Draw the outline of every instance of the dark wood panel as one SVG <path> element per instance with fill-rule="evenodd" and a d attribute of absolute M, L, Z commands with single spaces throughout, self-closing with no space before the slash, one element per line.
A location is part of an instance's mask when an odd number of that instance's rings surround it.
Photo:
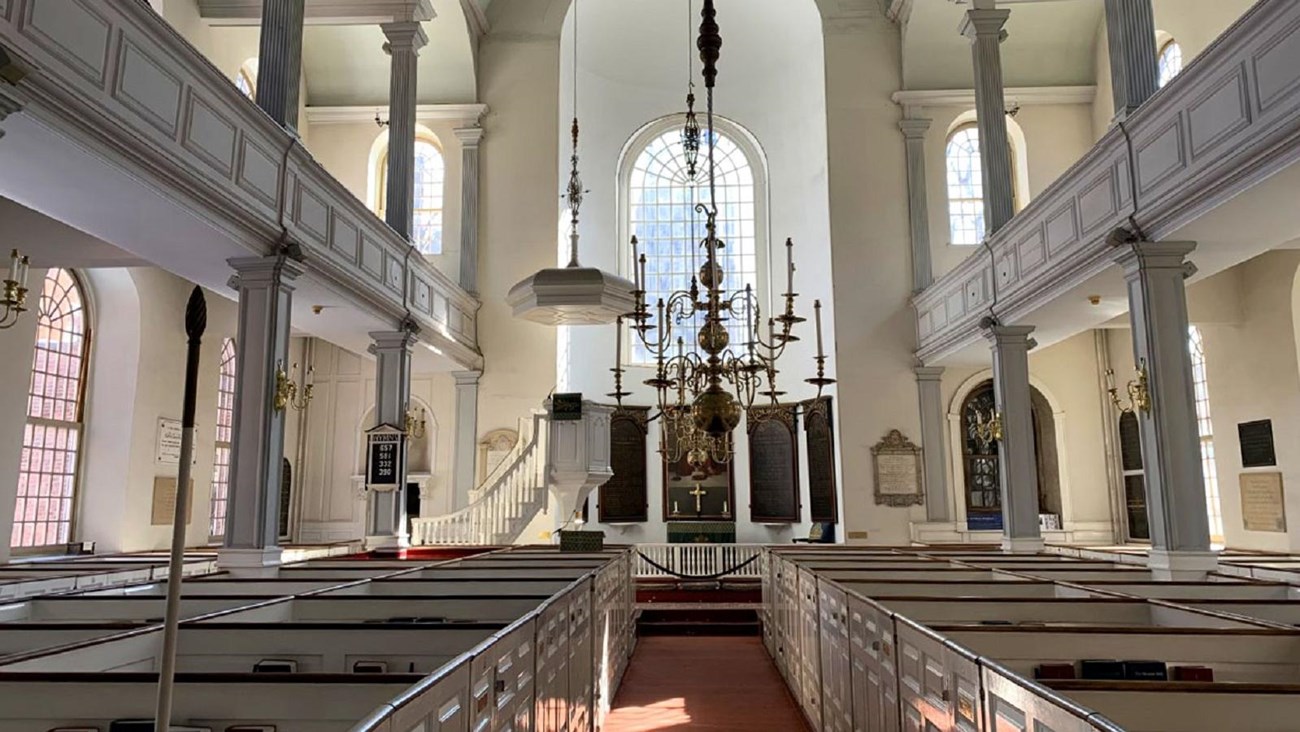
<path fill-rule="evenodd" d="M 753 522 L 798 522 L 800 517 L 797 430 L 797 410 L 795 405 L 751 410 L 747 429 L 750 473 L 750 515 Z"/>
<path fill-rule="evenodd" d="M 610 428 L 612 477 L 600 487 L 597 503 L 601 523 L 620 522 L 646 522 L 648 517 L 647 456 L 647 422 L 650 408 L 642 407 L 627 407 L 615 411 L 611 419 Z"/>
<path fill-rule="evenodd" d="M 837 491 L 835 472 L 835 453 L 833 433 L 831 396 L 803 402 L 804 428 L 808 459 L 810 519 L 814 522 L 834 523 L 838 521 Z"/>

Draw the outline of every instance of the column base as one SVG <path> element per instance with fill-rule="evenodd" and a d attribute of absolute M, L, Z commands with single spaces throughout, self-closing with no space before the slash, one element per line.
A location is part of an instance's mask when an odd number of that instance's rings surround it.
<path fill-rule="evenodd" d="M 404 549 L 410 547 L 409 537 L 405 535 L 372 535 L 365 538 L 365 547 L 366 551 Z"/>
<path fill-rule="evenodd" d="M 217 565 L 219 569 L 229 571 L 236 575 L 251 576 L 272 576 L 277 573 L 277 568 L 282 563 L 283 549 L 278 546 L 259 548 L 230 548 L 224 547 L 218 550 Z"/>
<path fill-rule="evenodd" d="M 1213 551 L 1174 551 L 1154 549 L 1148 555 L 1148 567 L 1154 579 L 1161 581 L 1203 581 L 1207 574 L 1218 569 L 1218 553 Z"/>
<path fill-rule="evenodd" d="M 1036 554 L 1042 552 L 1045 546 L 1044 538 L 1040 537 L 1004 537 L 1002 541 L 1002 551 L 1005 553 L 1016 554 Z"/>

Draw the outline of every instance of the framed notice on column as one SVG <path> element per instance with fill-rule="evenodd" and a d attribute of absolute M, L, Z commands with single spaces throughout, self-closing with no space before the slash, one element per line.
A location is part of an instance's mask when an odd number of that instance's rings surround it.
<path fill-rule="evenodd" d="M 367 431 L 367 452 L 366 487 L 373 490 L 388 491 L 400 489 L 402 468 L 405 457 L 405 431 L 391 425 L 384 424 Z"/>

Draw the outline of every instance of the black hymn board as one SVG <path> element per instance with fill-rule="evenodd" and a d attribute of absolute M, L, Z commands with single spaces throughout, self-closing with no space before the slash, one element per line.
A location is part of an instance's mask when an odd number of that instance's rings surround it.
<path fill-rule="evenodd" d="M 754 408 L 747 424 L 751 492 L 750 503 L 751 520 L 755 522 L 798 522 L 800 515 L 798 472 L 797 424 L 796 407 L 790 404 L 777 407 Z"/>
<path fill-rule="evenodd" d="M 648 505 L 647 500 L 647 427 L 649 407 L 626 407 L 614 411 L 610 424 L 610 440 L 612 477 L 599 488 L 598 508 L 600 521 L 604 523 L 631 522 L 647 522 Z"/>
<path fill-rule="evenodd" d="M 831 397 L 827 396 L 803 402 L 804 416 L 804 428 L 808 459 L 810 518 L 812 522 L 836 523 L 838 519 L 836 496 L 835 459 L 832 422 Z"/>

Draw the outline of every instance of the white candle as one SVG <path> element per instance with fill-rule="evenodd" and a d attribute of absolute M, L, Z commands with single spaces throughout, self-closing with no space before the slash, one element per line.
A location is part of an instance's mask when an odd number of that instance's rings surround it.
<path fill-rule="evenodd" d="M 821 308 L 820 300 L 816 300 L 814 304 L 816 332 L 817 350 L 817 355 L 819 358 L 824 356 L 822 331 Z"/>
<path fill-rule="evenodd" d="M 27 284 L 29 265 L 29 259 L 27 256 L 23 256 L 20 260 L 19 285 L 21 287 L 26 288 Z"/>
<path fill-rule="evenodd" d="M 615 365 L 614 369 L 617 371 L 621 363 L 621 351 L 622 329 L 622 318 L 619 316 L 616 320 L 616 338 L 615 361 Z"/>
<path fill-rule="evenodd" d="M 752 289 L 747 283 L 745 295 L 745 313 L 746 345 L 748 354 L 751 360 L 753 356 L 754 324 L 752 317 L 751 307 Z"/>
<path fill-rule="evenodd" d="M 792 251 L 792 239 L 787 239 L 786 245 L 787 251 L 787 267 L 788 275 L 787 294 L 792 294 L 795 292 L 793 284 L 794 272 L 795 271 L 794 267 Z"/>
<path fill-rule="evenodd" d="M 636 236 L 632 236 L 631 241 L 632 251 L 633 255 L 632 260 L 635 289 L 641 290 L 640 273 L 638 266 L 638 240 Z"/>
<path fill-rule="evenodd" d="M 20 274 L 20 260 L 21 258 L 17 249 L 14 249 L 11 254 L 11 263 L 8 280 L 18 283 Z"/>

